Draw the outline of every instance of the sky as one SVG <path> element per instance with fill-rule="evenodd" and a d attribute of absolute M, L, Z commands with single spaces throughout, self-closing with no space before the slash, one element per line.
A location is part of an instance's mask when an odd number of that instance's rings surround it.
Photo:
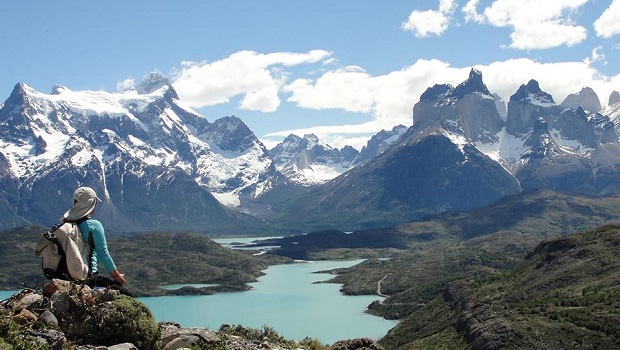
<path fill-rule="evenodd" d="M 472 67 L 480 70 L 487 87 L 507 102 L 520 86 L 533 79 L 560 104 L 569 95 L 589 86 L 596 91 L 603 105 L 607 105 L 611 91 L 620 91 L 620 0 L 424 0 L 418 1 L 386 0 L 210 0 L 90 1 L 5 0 L 0 17 L 0 101 L 7 99 L 16 83 L 26 83 L 40 92 L 50 93 L 54 85 L 61 85 L 75 91 L 92 90 L 119 92 L 130 89 L 152 71 L 168 76 L 181 100 L 211 121 L 233 115 L 241 118 L 267 147 L 271 148 L 288 135 L 316 134 L 321 141 L 337 148 L 347 145 L 360 149 L 374 133 L 400 124 L 413 125 L 412 108 L 426 89 L 436 84 L 457 85 L 466 79 Z"/>

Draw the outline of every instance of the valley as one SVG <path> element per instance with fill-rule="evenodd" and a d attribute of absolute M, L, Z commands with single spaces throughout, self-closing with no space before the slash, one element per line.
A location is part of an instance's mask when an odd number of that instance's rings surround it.
<path fill-rule="evenodd" d="M 110 237 L 110 244 L 113 254 L 129 278 L 131 287 L 143 295 L 161 295 L 171 293 L 157 287 L 162 283 L 218 283 L 218 287 L 184 288 L 175 293 L 204 294 L 243 290 L 269 265 L 291 262 L 295 259 L 324 260 L 364 258 L 364 262 L 353 267 L 326 271 L 337 275 L 328 282 L 343 284 L 341 292 L 348 295 L 375 295 L 380 292 L 388 297 L 382 302 L 374 302 L 368 306 L 368 313 L 400 322 L 379 341 L 386 349 L 442 347 L 473 349 L 498 346 L 502 348 L 561 348 L 578 346 L 612 348 L 619 345 L 620 335 L 613 326 L 617 321 L 617 287 L 620 283 L 618 250 L 620 229 L 614 222 L 620 222 L 619 196 L 600 198 L 565 195 L 546 191 L 511 196 L 491 205 L 468 212 L 447 213 L 393 227 L 352 232 L 324 231 L 267 240 L 261 245 L 277 245 L 281 247 L 258 256 L 221 247 L 203 235 L 160 233 Z M 37 260 L 31 250 L 41 227 L 30 227 L 1 232 L 0 252 L 10 261 L 2 270 L 2 288 L 16 289 L 21 282 L 42 283 Z"/>
<path fill-rule="evenodd" d="M 0 270 L 0 287 L 8 290 L 45 283 L 32 249 L 40 233 L 62 213 L 76 184 L 91 185 L 105 200 L 96 214 L 108 231 L 110 250 L 138 296 L 195 295 L 248 290 L 268 266 L 303 260 L 367 259 L 354 267 L 330 270 L 344 295 L 386 295 L 386 299 L 369 304 L 368 313 L 400 322 L 378 342 L 385 348 L 517 349 L 524 348 L 611 348 L 619 346 L 617 295 L 618 239 L 620 212 L 620 144 L 617 101 L 603 109 L 579 94 L 558 105 L 533 79 L 523 84 L 511 97 L 503 114 L 502 102 L 484 84 L 480 70 L 472 69 L 467 80 L 456 86 L 441 83 L 428 88 L 413 107 L 411 127 L 399 126 L 377 133 L 360 152 L 348 146 L 337 150 L 321 143 L 315 135 L 291 136 L 269 151 L 239 117 L 227 116 L 211 122 L 184 106 L 166 77 L 153 73 L 134 90 L 120 94 L 74 92 L 57 86 L 50 96 L 19 83 L 0 110 L 0 252 L 6 262 Z M 279 247 L 260 255 L 227 249 L 209 239 L 240 234 L 247 236 L 282 236 L 255 245 Z M 166 291 L 161 284 L 207 284 Z"/>

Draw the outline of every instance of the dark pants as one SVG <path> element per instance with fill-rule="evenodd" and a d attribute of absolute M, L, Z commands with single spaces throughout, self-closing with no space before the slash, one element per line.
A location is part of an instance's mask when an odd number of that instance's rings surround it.
<path fill-rule="evenodd" d="M 90 287 L 94 289 L 101 288 L 109 288 L 117 290 L 122 294 L 127 295 L 132 297 L 134 296 L 132 292 L 126 288 L 119 284 L 114 280 L 97 274 L 93 274 L 88 277 L 85 283 Z"/>

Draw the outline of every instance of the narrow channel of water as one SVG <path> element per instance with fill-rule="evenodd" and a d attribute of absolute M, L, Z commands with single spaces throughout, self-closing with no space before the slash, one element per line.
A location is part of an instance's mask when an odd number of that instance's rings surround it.
<path fill-rule="evenodd" d="M 356 261 L 324 261 L 272 266 L 265 270 L 266 275 L 261 277 L 258 282 L 252 284 L 252 290 L 244 292 L 226 293 L 204 296 L 172 296 L 140 298 L 152 311 L 157 321 L 170 321 L 179 323 L 185 327 L 206 327 L 216 330 L 223 324 L 240 324 L 248 327 L 259 328 L 265 325 L 273 328 L 285 338 L 299 340 L 308 337 L 314 338 L 326 344 L 331 344 L 337 340 L 364 337 L 379 339 L 397 323 L 364 313 L 371 301 L 383 299 L 378 296 L 343 296 L 339 290 L 342 285 L 329 283 L 313 283 L 329 279 L 334 276 L 327 274 L 317 274 L 313 272 L 351 266 L 362 261 Z"/>

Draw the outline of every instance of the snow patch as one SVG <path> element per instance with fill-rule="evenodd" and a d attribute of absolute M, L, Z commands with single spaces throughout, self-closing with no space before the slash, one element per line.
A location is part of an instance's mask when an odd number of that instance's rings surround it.
<path fill-rule="evenodd" d="M 590 153 L 593 149 L 582 144 L 576 140 L 572 140 L 563 138 L 559 131 L 555 130 L 550 130 L 550 133 L 553 139 L 562 151 L 569 153 L 584 155 Z"/>
<path fill-rule="evenodd" d="M 461 151 L 463 151 L 464 146 L 469 143 L 464 135 L 460 134 L 452 133 L 444 129 L 442 129 L 442 134 L 448 138 L 449 138 L 452 143 L 458 146 Z"/>
<path fill-rule="evenodd" d="M 71 157 L 71 161 L 73 165 L 80 166 L 84 166 L 88 164 L 92 158 L 93 155 L 91 151 L 85 148 L 83 149 L 82 149 L 73 156 Z"/>
<path fill-rule="evenodd" d="M 212 194 L 221 204 L 226 206 L 229 207 L 237 207 L 240 205 L 240 201 L 239 196 L 231 192 L 226 192 L 228 193 L 212 193 Z"/>
<path fill-rule="evenodd" d="M 528 149 L 525 143 L 529 134 L 527 134 L 521 137 L 517 137 L 506 132 L 504 128 L 496 135 L 500 142 L 492 143 L 486 143 L 478 142 L 474 144 L 481 152 L 499 163 L 516 164 L 519 162 L 521 157 Z"/>
<path fill-rule="evenodd" d="M 542 107 L 551 107 L 556 105 L 555 103 L 551 101 L 546 98 L 542 98 L 538 96 L 530 94 L 527 98 L 527 102 L 533 105 L 534 105 Z"/>

